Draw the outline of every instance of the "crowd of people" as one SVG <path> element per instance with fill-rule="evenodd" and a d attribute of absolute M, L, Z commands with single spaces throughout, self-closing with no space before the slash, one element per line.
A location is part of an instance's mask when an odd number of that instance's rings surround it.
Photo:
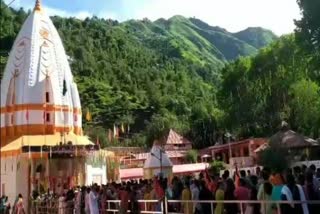
<path fill-rule="evenodd" d="M 133 214 L 138 213 L 144 210 L 162 212 L 167 209 L 170 212 L 178 212 L 188 214 L 207 214 L 211 213 L 220 214 L 236 214 L 241 212 L 247 214 L 271 214 L 275 213 L 294 214 L 315 214 L 320 213 L 320 167 L 317 170 L 313 164 L 309 167 L 304 166 L 286 170 L 284 173 L 273 173 L 267 168 L 260 169 L 258 166 L 254 173 L 242 170 L 236 172 L 231 176 L 229 171 L 225 170 L 222 176 L 216 175 L 212 175 L 207 171 L 202 172 L 196 177 L 191 176 L 177 177 L 170 179 L 159 177 L 149 180 L 135 180 L 119 183 L 110 183 L 99 186 L 95 184 L 89 187 L 84 186 L 80 188 L 68 190 L 58 197 L 58 214 L 65 214 L 73 213 L 80 214 L 107 214 L 107 208 L 117 210 L 121 214 L 126 213 L 129 209 Z M 20 194 L 14 206 L 14 213 L 20 213 L 22 196 Z M 1 204 L 1 210 L 5 210 L 6 202 L 6 198 L 2 197 Z M 144 203 L 138 200 L 154 200 L 149 203 Z M 238 203 L 238 201 L 250 201 L 245 203 Z M 319 203 L 310 203 L 310 201 L 318 201 Z M 214 201 L 213 205 L 207 201 Z M 33 198 L 38 197 L 36 193 Z"/>
<path fill-rule="evenodd" d="M 23 198 L 21 194 L 19 194 L 15 200 L 11 211 L 11 205 L 8 200 L 8 197 L 4 195 L 1 197 L 0 206 L 0 214 L 25 214 L 25 211 L 23 202 Z"/>

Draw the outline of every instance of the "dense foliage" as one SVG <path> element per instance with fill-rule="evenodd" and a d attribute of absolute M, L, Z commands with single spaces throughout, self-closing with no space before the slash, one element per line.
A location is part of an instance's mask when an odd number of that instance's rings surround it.
<path fill-rule="evenodd" d="M 188 19 L 181 16 L 175 16 L 167 20 L 162 19 L 152 22 L 147 19 L 138 21 L 132 20 L 122 23 L 112 20 L 100 19 L 96 17 L 88 18 L 82 21 L 75 18 L 51 17 L 58 30 L 70 60 L 73 73 L 77 82 L 84 111 L 89 110 L 92 115 L 92 121 L 84 121 L 85 130 L 94 141 L 98 140 L 103 145 L 147 145 L 171 128 L 187 136 L 197 148 L 214 144 L 217 139 L 223 138 L 223 134 L 227 129 L 238 137 L 259 136 L 267 136 L 274 132 L 281 120 L 286 119 L 294 129 L 315 137 L 319 136 L 320 113 L 319 88 L 320 81 L 319 62 L 314 50 L 302 42 L 303 33 L 308 26 L 301 20 L 296 35 L 285 36 L 260 51 L 258 50 L 276 39 L 272 32 L 259 28 L 250 28 L 233 34 L 219 27 L 213 27 L 195 18 Z M 27 15 L 26 11 L 7 8 L 1 0 L 1 8 L 0 26 L 1 76 L 10 49 L 19 30 Z M 125 130 L 116 141 L 109 141 L 107 131 L 124 123 Z M 231 60 L 235 61 L 227 64 Z"/>

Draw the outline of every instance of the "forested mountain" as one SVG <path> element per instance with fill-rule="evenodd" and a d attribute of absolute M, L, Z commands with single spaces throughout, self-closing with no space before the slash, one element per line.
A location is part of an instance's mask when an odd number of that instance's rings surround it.
<path fill-rule="evenodd" d="M 148 47 L 166 54 L 170 57 L 178 57 L 186 59 L 192 62 L 203 64 L 209 64 L 214 65 L 219 68 L 228 60 L 232 60 L 237 58 L 240 56 L 250 56 L 255 55 L 258 51 L 258 49 L 267 45 L 276 39 L 276 36 L 270 31 L 259 28 L 252 28 L 233 34 L 219 27 L 213 27 L 198 19 L 194 18 L 186 18 L 182 16 L 175 16 L 167 20 L 163 19 L 159 19 L 152 23 L 149 19 L 139 20 L 131 20 L 120 24 L 120 26 L 125 29 L 139 40 L 148 45 Z"/>
<path fill-rule="evenodd" d="M 302 30 L 293 35 L 283 37 L 273 42 L 276 38 L 272 32 L 259 28 L 250 28 L 237 33 L 231 33 L 220 27 L 213 27 L 198 19 L 175 16 L 167 20 L 160 19 L 153 22 L 147 19 L 141 20 L 132 20 L 121 23 L 113 20 L 106 20 L 95 17 L 80 20 L 73 18 L 51 17 L 58 30 L 70 59 L 71 67 L 78 85 L 84 116 L 88 109 L 92 115 L 92 121 L 84 121 L 85 130 L 95 142 L 97 136 L 103 145 L 147 145 L 171 128 L 187 136 L 198 148 L 214 144 L 219 139 L 223 138 L 223 133 L 228 130 L 237 138 L 255 136 L 268 136 L 275 131 L 281 120 L 287 120 L 293 128 L 313 137 L 319 136 L 320 113 L 319 86 L 319 54 L 311 48 L 313 44 L 301 42 L 306 40 Z M 1 32 L 0 36 L 1 64 L 1 74 L 3 70 L 7 55 L 20 28 L 27 15 L 25 11 L 6 8 L 2 2 L 2 13 L 0 17 Z M 108 142 L 106 134 L 108 129 L 113 129 L 114 125 L 121 127 L 123 123 L 125 130 L 116 141 Z M 306 27 L 302 22 L 301 29 Z M 269 46 L 262 48 L 271 42 Z"/>

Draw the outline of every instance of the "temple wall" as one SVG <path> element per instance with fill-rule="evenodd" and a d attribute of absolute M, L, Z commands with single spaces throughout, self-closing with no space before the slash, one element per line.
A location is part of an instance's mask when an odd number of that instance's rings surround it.
<path fill-rule="evenodd" d="M 23 197 L 25 210 L 28 210 L 28 199 L 30 194 L 28 191 L 29 185 L 28 180 L 29 182 L 28 176 L 29 178 L 29 171 L 28 173 L 29 165 L 29 159 L 28 159 L 24 157 L 20 156 L 17 158 L 16 179 L 16 195 L 20 194 L 21 193 Z"/>
<path fill-rule="evenodd" d="M 14 204 L 13 203 L 17 195 L 17 189 L 16 182 L 17 170 L 16 172 L 17 164 L 17 157 L 7 157 L 5 158 L 1 158 L 1 180 L 0 178 L 1 184 L 1 195 L 5 195 L 8 196 L 8 197 L 10 204 Z"/>

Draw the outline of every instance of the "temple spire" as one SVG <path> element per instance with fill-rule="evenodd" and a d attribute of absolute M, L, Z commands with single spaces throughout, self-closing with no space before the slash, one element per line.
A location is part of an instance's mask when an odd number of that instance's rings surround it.
<path fill-rule="evenodd" d="M 35 7 L 34 6 L 34 11 L 40 11 L 41 9 L 41 7 L 40 0 L 36 0 Z"/>

